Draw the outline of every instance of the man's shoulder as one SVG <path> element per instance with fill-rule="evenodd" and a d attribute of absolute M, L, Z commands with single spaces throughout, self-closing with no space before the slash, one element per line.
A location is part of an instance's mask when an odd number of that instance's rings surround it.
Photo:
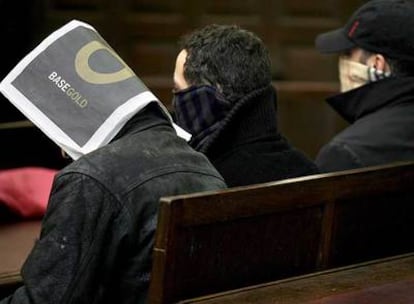
<path fill-rule="evenodd" d="M 133 183 L 142 183 L 155 177 L 162 175 L 185 171 L 190 173 L 205 174 L 220 177 L 220 176 L 204 155 L 191 149 L 186 142 L 179 138 L 173 133 L 167 132 L 159 133 L 147 130 L 118 140 L 82 157 L 65 168 L 60 173 L 60 175 L 71 174 L 80 174 L 88 176 L 103 184 L 105 184 L 115 187 L 118 185 L 124 186 Z"/>

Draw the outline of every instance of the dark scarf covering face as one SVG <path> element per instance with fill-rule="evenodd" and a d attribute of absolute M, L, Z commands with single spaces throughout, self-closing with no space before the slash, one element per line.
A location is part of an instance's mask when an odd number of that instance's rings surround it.
<path fill-rule="evenodd" d="M 203 85 L 205 86 L 193 86 L 187 89 L 174 93 L 173 101 L 173 105 L 175 112 L 177 124 L 188 132 L 192 134 L 192 137 L 189 143 L 193 147 L 198 151 L 203 146 L 209 135 L 218 129 L 223 119 L 231 109 L 231 105 L 222 95 L 217 89 L 211 86 Z"/>

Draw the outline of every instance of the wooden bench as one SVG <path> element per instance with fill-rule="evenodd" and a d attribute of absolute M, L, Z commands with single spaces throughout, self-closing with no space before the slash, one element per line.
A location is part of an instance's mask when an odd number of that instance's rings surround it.
<path fill-rule="evenodd" d="M 34 245 L 40 231 L 40 221 L 7 222 L 3 221 L 0 225 L 0 299 L 12 293 L 22 282 L 20 271 L 23 264 Z"/>
<path fill-rule="evenodd" d="M 255 303 L 260 304 L 273 304 L 277 303 L 290 304 L 352 304 L 361 303 L 384 304 L 396 303 L 403 304 L 414 304 L 414 252 L 403 255 L 397 256 L 324 271 L 276 281 L 264 284 L 187 300 L 179 303 L 220 304 L 234 303 L 241 304 Z"/>
<path fill-rule="evenodd" d="M 154 260 L 150 290 L 150 303 L 170 303 L 214 293 L 249 286 L 335 267 L 414 251 L 414 240 L 411 235 L 414 230 L 414 162 L 410 162 L 299 178 L 276 182 L 230 189 L 217 192 L 186 195 L 161 199 L 160 213 L 154 250 Z M 0 297 L 8 294 L 21 283 L 20 269 L 34 243 L 40 229 L 40 222 L 2 223 L 0 227 Z"/>
<path fill-rule="evenodd" d="M 244 287 L 335 267 L 414 251 L 414 240 L 412 236 L 414 229 L 414 162 L 410 162 L 306 177 L 209 193 L 162 198 L 154 252 L 154 260 L 150 290 L 150 303 L 170 303 L 185 299 L 232 289 Z"/>

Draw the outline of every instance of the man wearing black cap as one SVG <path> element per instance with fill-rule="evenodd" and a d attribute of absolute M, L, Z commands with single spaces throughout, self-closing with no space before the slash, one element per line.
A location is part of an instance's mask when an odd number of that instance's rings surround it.
<path fill-rule="evenodd" d="M 366 3 L 352 15 L 345 26 L 339 29 L 319 35 L 316 39 L 316 48 L 323 53 L 339 53 L 339 75 L 342 93 L 326 100 L 339 114 L 351 124 L 320 150 L 315 161 L 322 171 L 335 171 L 369 166 L 404 160 L 414 160 L 414 2 L 410 0 L 374 0 Z"/>

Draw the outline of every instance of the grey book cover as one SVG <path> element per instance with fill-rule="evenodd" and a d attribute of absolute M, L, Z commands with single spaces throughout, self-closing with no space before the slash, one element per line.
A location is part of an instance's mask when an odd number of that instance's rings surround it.
<path fill-rule="evenodd" d="M 5 78 L 0 85 L 0 91 L 29 119 L 74 159 L 92 151 L 109 142 L 129 119 L 150 102 L 157 102 L 169 118 L 168 112 L 159 100 L 148 89 L 145 85 L 107 43 L 94 28 L 87 24 L 79 21 L 73 20 L 50 35 L 19 63 Z M 180 133 L 185 137 L 189 135 Z"/>

